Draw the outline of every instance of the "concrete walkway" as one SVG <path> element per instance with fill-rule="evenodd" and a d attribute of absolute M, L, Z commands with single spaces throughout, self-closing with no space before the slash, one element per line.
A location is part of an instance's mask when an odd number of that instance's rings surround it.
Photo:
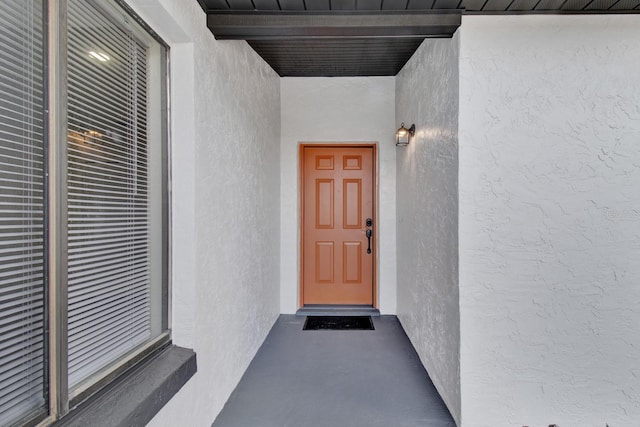
<path fill-rule="evenodd" d="M 237 387 L 214 423 L 213 427 L 448 427 L 456 427 L 396 317 L 384 316 L 373 318 L 376 331 L 303 331 L 304 317 L 281 315 Z"/>

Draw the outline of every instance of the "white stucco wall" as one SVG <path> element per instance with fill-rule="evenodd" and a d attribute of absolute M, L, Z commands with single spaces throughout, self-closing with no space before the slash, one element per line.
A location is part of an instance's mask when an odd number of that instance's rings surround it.
<path fill-rule="evenodd" d="M 151 422 L 150 426 L 210 426 L 245 370 L 279 313 L 279 253 L 271 248 L 279 246 L 280 234 L 280 95 L 279 78 L 244 41 L 217 42 L 206 27 L 205 14 L 195 1 L 173 0 L 131 0 L 131 6 L 171 45 L 172 195 L 172 336 L 175 344 L 194 349 L 197 354 L 198 372 Z"/>
<path fill-rule="evenodd" d="M 640 16 L 512 16 L 508 17 L 462 17 L 460 55 L 460 135 L 459 200 L 462 421 L 465 426 L 481 427 L 557 425 L 630 427 L 640 425 L 640 86 L 637 79 L 640 68 Z"/>
<path fill-rule="evenodd" d="M 356 77 L 352 78 L 282 78 L 281 83 L 281 163 L 280 167 L 281 189 L 281 238 L 280 243 L 281 285 L 280 304 L 283 313 L 294 313 L 299 307 L 299 256 L 298 153 L 300 142 L 377 142 L 379 183 L 378 200 L 378 298 L 379 308 L 382 313 L 395 314 L 396 306 L 396 271 L 395 248 L 396 233 L 395 218 L 395 155 L 394 134 L 395 98 L 394 77 Z"/>
<path fill-rule="evenodd" d="M 457 423 L 460 424 L 460 398 L 459 353 L 460 343 L 458 277 L 458 64 L 459 42 L 457 34 L 453 39 L 427 39 L 396 77 L 396 128 L 404 121 L 406 128 L 415 122 L 416 134 L 408 147 L 397 147 L 397 274 L 398 316 L 431 378 Z"/>

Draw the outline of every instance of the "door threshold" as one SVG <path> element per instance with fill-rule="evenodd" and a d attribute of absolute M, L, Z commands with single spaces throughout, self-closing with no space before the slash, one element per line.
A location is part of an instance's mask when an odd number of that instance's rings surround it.
<path fill-rule="evenodd" d="M 304 317 L 305 316 L 367 316 L 380 317 L 380 311 L 372 306 L 362 305 L 331 305 L 309 304 L 310 305 L 305 305 L 296 312 L 296 316 Z"/>

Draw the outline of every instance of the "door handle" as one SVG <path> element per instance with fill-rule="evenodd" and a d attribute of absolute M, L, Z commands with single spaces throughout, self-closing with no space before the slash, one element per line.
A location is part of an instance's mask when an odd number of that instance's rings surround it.
<path fill-rule="evenodd" d="M 370 228 L 373 224 L 372 218 L 367 218 L 365 221 L 366 227 L 369 227 L 366 231 L 366 235 L 368 240 L 368 243 L 367 254 L 371 254 L 371 243 L 372 231 Z"/>

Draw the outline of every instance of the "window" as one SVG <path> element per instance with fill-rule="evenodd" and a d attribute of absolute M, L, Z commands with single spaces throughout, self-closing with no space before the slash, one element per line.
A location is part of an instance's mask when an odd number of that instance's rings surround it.
<path fill-rule="evenodd" d="M 43 6 L 36 1 L 10 0 L 0 2 L 0 403 L 0 425 L 11 424 L 25 415 L 36 413 L 44 409 L 46 380 L 44 375 L 45 345 L 45 301 L 44 190 L 44 62 Z"/>
<path fill-rule="evenodd" d="M 166 90 L 167 47 L 118 1 L 53 0 L 3 0 L 0 4 L 0 232 L 0 425 L 18 425 L 28 422 L 57 419 L 153 349 L 167 342 L 168 240 Z"/>

